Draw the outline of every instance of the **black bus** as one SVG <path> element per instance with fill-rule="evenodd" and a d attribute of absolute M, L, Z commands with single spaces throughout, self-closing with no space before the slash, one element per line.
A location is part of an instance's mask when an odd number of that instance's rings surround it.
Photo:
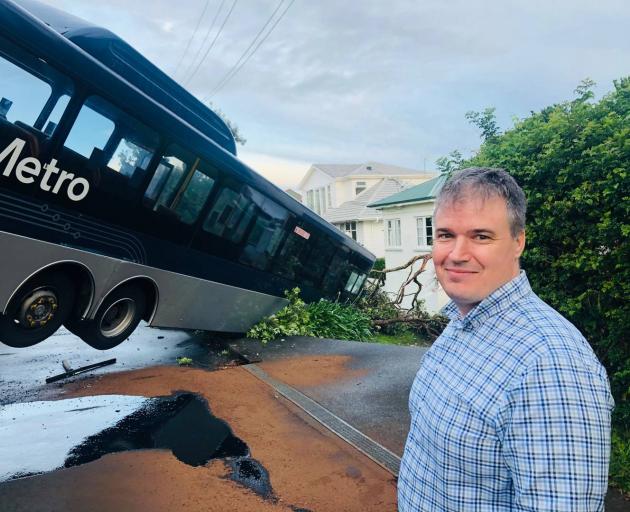
<path fill-rule="evenodd" d="M 272 314 L 286 303 L 283 291 L 299 285 L 307 302 L 324 298 L 349 300 L 357 295 L 374 261 L 373 255 L 238 160 L 233 136 L 224 121 L 113 33 L 38 2 L 0 0 L 0 289 L 0 341 L 15 348 L 29 346 L 44 340 L 63 324 L 95 349 L 109 349 L 126 339 L 142 318 L 154 326 L 243 333 L 264 315 Z"/>

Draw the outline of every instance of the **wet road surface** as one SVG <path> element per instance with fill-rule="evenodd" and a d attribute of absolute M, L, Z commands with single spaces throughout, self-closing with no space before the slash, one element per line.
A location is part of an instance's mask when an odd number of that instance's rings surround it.
<path fill-rule="evenodd" d="M 177 364 L 177 357 L 187 357 L 192 359 L 196 367 L 212 369 L 228 364 L 234 364 L 234 357 L 222 350 L 217 350 L 217 345 L 208 341 L 207 337 L 184 331 L 151 328 L 141 325 L 124 343 L 110 350 L 100 351 L 92 348 L 63 328 L 43 342 L 27 349 L 16 349 L 0 344 L 0 405 L 16 402 L 39 400 L 58 395 L 67 383 L 94 375 L 100 375 L 152 366 Z M 46 384 L 45 379 L 65 372 L 62 363 L 65 359 L 74 369 L 112 358 L 117 358 L 116 364 L 52 384 Z"/>
<path fill-rule="evenodd" d="M 395 481 L 392 476 L 308 417 L 242 368 L 238 356 L 201 337 L 178 331 L 160 331 L 144 327 L 118 348 L 103 353 L 92 349 L 64 331 L 30 350 L 0 349 L 2 399 L 5 406 L 0 414 L 0 497 L 1 511 L 20 510 L 189 510 L 395 510 Z M 67 360 L 73 368 L 115 357 L 118 363 L 50 385 L 44 384 L 46 378 L 62 372 L 62 361 Z M 187 357 L 193 360 L 193 368 L 176 365 L 177 357 Z"/>
<path fill-rule="evenodd" d="M 407 394 L 425 349 L 294 337 L 264 346 L 246 339 L 228 342 L 234 348 L 191 333 L 142 327 L 124 344 L 105 353 L 94 350 L 63 330 L 40 345 L 21 351 L 0 345 L 0 404 L 0 454 L 0 511 L 96 510 L 301 510 L 395 510 L 395 481 L 392 476 L 320 425 L 239 366 L 246 358 L 261 361 L 257 364 L 275 378 L 294 387 L 397 454 L 401 454 L 408 427 Z M 47 386 L 44 379 L 62 372 L 62 360 L 67 360 L 73 368 L 101 361 L 116 356 L 117 364 Z M 187 425 L 210 425 L 215 420 L 219 434 L 205 438 L 185 430 Z M 167 410 L 138 422 L 138 411 L 159 410 L 160 399 Z M 628 509 L 625 502 L 612 499 L 606 510 L 618 512 Z M 190 357 L 193 368 L 176 366 L 177 357 Z M 44 473 L 26 478 L 14 477 Z"/>

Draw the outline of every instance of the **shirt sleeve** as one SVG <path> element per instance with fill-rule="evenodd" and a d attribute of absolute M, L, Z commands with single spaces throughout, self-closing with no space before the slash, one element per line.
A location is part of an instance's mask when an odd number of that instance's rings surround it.
<path fill-rule="evenodd" d="M 610 449 L 610 427 L 611 399 L 607 377 L 602 368 L 590 368 L 584 364 L 556 354 L 546 354 L 529 367 L 518 383 L 508 394 L 507 404 L 503 412 L 504 426 L 502 446 L 506 463 L 511 472 L 517 511 L 598 511 L 603 510 L 607 484 Z"/>

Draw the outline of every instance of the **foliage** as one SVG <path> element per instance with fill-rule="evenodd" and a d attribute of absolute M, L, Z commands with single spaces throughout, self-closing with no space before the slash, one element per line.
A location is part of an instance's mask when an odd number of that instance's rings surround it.
<path fill-rule="evenodd" d="M 613 431 L 612 436 L 610 465 L 609 470 L 609 485 L 617 487 L 626 493 L 630 493 L 630 432 L 622 433 L 618 431 Z"/>
<path fill-rule="evenodd" d="M 496 119 L 494 107 L 489 107 L 480 112 L 469 111 L 465 115 L 466 119 L 472 124 L 476 126 L 480 129 L 482 138 L 486 143 L 490 143 L 494 142 L 499 134 L 499 128 Z"/>
<path fill-rule="evenodd" d="M 483 132 L 485 139 L 477 155 L 466 162 L 466 166 L 502 167 L 510 171 L 525 191 L 528 201 L 527 246 L 521 262 L 535 291 L 582 331 L 609 372 L 617 406 L 614 418 L 617 429 L 629 430 L 630 407 L 628 403 L 630 383 L 630 280 L 630 178 L 630 76 L 614 82 L 614 90 L 598 101 L 593 101 L 593 81 L 585 80 L 576 89 L 577 98 L 548 107 L 517 122 L 513 128 L 500 135 L 495 133 L 490 139 L 485 135 L 492 132 L 490 123 Z M 482 129 L 488 118 L 474 116 L 468 118 Z"/>
<path fill-rule="evenodd" d="M 325 300 L 320 300 L 319 302 L 313 303 L 308 306 L 308 312 L 310 316 L 312 335 L 320 337 L 349 340 L 364 341 L 372 338 L 371 325 L 371 319 L 363 312 L 351 304 L 342 304 Z"/>
<path fill-rule="evenodd" d="M 378 290 L 372 293 L 367 293 L 363 295 L 357 303 L 357 307 L 372 320 L 380 319 L 389 320 L 398 318 L 400 311 L 392 302 L 383 290 Z M 391 323 L 379 329 L 382 334 L 391 335 L 399 335 L 409 331 L 407 327 L 400 323 Z"/>
<path fill-rule="evenodd" d="M 616 400 L 616 406 L 613 412 L 613 424 L 626 429 L 630 431 L 630 363 L 626 362 L 625 369 L 613 373 L 610 377 L 611 391 Z"/>
<path fill-rule="evenodd" d="M 375 261 L 370 274 L 369 277 L 375 279 L 379 277 L 379 275 L 376 271 L 381 271 L 385 269 L 385 258 L 377 258 Z"/>
<path fill-rule="evenodd" d="M 342 304 L 325 300 L 307 305 L 299 296 L 300 292 L 299 288 L 295 288 L 284 293 L 290 303 L 276 314 L 266 318 L 250 329 L 246 336 L 265 342 L 287 336 L 313 336 L 339 339 L 363 341 L 369 339 L 372 335 L 370 327 L 371 323 L 370 318 L 351 304 Z"/>
<path fill-rule="evenodd" d="M 183 366 L 188 366 L 192 364 L 193 362 L 194 361 L 190 358 L 186 357 L 178 357 L 177 360 L 178 365 Z"/>
<path fill-rule="evenodd" d="M 377 289 L 364 295 L 357 303 L 357 307 L 371 319 L 373 327 L 382 335 L 389 336 L 397 336 L 404 339 L 410 335 L 425 341 L 432 341 L 439 336 L 448 323 L 448 319 L 440 315 L 431 315 L 425 309 L 422 301 L 414 308 L 410 310 L 403 310 L 396 306 L 382 289 Z"/>
<path fill-rule="evenodd" d="M 259 339 L 264 342 L 288 336 L 302 335 L 305 336 L 311 335 L 311 327 L 310 316 L 305 303 L 299 296 L 300 291 L 297 287 L 289 291 L 285 291 L 285 295 L 289 302 L 284 308 L 274 315 L 265 318 L 249 330 L 247 337 Z"/>
<path fill-rule="evenodd" d="M 450 173 L 461 168 L 464 159 L 461 153 L 457 150 L 453 150 L 448 156 L 441 157 L 436 160 L 436 167 L 440 173 Z"/>
<path fill-rule="evenodd" d="M 234 138 L 237 143 L 243 146 L 246 144 L 247 140 L 243 136 L 240 131 L 237 125 L 227 117 L 227 115 L 218 107 L 214 106 L 212 102 L 209 102 L 208 106 L 215 113 L 226 123 Z"/>

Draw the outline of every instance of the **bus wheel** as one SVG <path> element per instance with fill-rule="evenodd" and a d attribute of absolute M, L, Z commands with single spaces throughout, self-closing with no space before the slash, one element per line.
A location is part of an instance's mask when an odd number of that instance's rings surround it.
<path fill-rule="evenodd" d="M 37 344 L 53 334 L 71 313 L 76 295 L 75 287 L 70 279 L 64 273 L 56 272 L 35 277 L 24 284 L 11 301 L 5 313 L 0 316 L 0 341 L 9 346 L 16 348 L 23 348 Z"/>
<path fill-rule="evenodd" d="M 136 286 L 131 284 L 122 286 L 110 294 L 101 305 L 93 319 L 79 322 L 72 322 L 71 331 L 80 336 L 83 341 L 94 348 L 100 350 L 110 349 L 122 343 L 134 331 L 144 314 L 146 306 L 146 299 L 143 291 Z"/>

